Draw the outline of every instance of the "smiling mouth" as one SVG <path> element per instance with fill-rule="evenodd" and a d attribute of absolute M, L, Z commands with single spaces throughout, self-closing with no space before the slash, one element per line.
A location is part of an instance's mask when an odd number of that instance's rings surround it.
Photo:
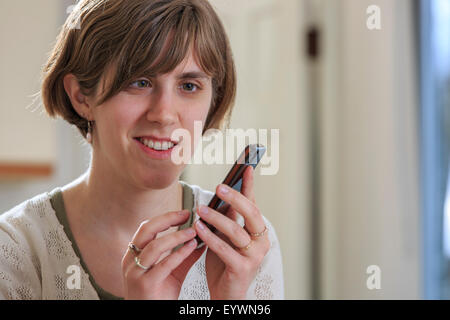
<path fill-rule="evenodd" d="M 156 151 L 165 151 L 173 149 L 178 143 L 172 141 L 168 141 L 164 140 L 165 141 L 153 139 L 140 137 L 138 138 L 134 138 L 138 141 L 149 148 Z"/>

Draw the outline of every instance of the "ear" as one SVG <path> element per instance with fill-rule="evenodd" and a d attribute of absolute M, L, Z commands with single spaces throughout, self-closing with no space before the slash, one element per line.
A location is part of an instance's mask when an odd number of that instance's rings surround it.
<path fill-rule="evenodd" d="M 65 90 L 71 102 L 73 107 L 80 117 L 84 118 L 87 120 L 92 120 L 92 109 L 89 104 L 89 98 L 82 93 L 81 88 L 77 79 L 73 74 L 67 74 L 63 80 Z"/>

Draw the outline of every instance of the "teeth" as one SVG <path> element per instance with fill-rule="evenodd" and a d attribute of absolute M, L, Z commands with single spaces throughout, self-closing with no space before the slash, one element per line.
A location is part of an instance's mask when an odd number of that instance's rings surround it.
<path fill-rule="evenodd" d="M 166 141 L 164 141 L 161 143 L 160 141 L 156 141 L 144 139 L 140 139 L 141 142 L 148 147 L 158 151 L 171 149 L 174 145 L 174 143 Z"/>

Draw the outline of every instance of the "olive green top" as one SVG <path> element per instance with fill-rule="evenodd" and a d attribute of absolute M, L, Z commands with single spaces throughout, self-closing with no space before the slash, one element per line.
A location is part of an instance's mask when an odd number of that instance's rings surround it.
<path fill-rule="evenodd" d="M 78 257 L 79 257 L 81 266 L 88 275 L 91 283 L 101 300 L 116 300 L 123 299 L 112 294 L 101 288 L 95 281 L 83 259 L 79 249 L 72 233 L 70 227 L 67 217 L 61 189 L 56 187 L 50 194 L 51 198 L 50 199 L 51 204 L 56 213 L 57 218 L 63 227 L 68 239 L 71 241 L 73 249 Z M 186 223 L 179 227 L 179 231 L 192 226 L 194 218 L 193 212 L 194 198 L 193 192 L 190 186 L 183 181 L 179 181 L 183 187 L 182 202 L 183 209 L 187 209 L 191 211 L 191 215 Z M 175 251 L 184 244 L 181 244 L 173 249 Z"/>

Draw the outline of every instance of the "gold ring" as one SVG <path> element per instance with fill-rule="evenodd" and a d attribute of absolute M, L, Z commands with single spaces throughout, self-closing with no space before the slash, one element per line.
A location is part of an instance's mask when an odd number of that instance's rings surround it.
<path fill-rule="evenodd" d="M 252 237 L 259 237 L 263 236 L 268 230 L 266 225 L 264 229 L 262 232 L 254 233 L 250 233 L 249 231 L 249 235 Z"/>
<path fill-rule="evenodd" d="M 142 250 L 143 249 L 138 248 L 136 245 L 131 242 L 128 244 L 128 248 L 132 250 L 135 254 L 139 254 Z"/>
<path fill-rule="evenodd" d="M 241 250 L 248 250 L 251 246 L 253 242 L 253 240 L 250 240 L 249 244 L 244 247 L 240 248 L 237 249 Z"/>

